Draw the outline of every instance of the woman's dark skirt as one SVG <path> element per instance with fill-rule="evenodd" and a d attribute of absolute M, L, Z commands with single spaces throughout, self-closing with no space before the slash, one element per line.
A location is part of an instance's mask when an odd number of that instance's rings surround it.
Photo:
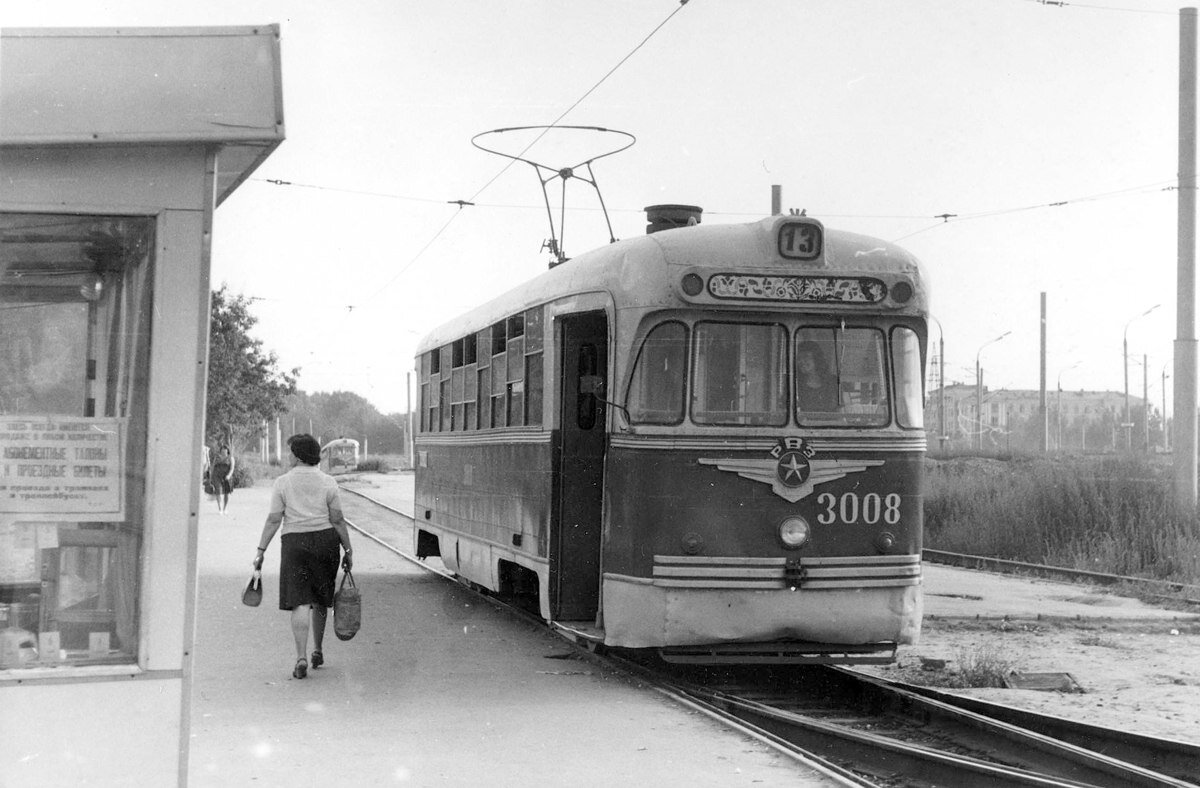
<path fill-rule="evenodd" d="M 286 534 L 281 537 L 280 610 L 291 610 L 300 605 L 312 604 L 328 608 L 333 606 L 336 579 L 340 555 L 340 539 L 333 527 L 318 531 Z"/>

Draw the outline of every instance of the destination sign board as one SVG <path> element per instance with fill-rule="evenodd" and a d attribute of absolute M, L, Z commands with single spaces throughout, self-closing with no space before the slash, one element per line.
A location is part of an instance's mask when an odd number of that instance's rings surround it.
<path fill-rule="evenodd" d="M 883 301 L 888 291 L 886 284 L 881 280 L 869 277 L 792 276 L 721 273 L 710 276 L 708 283 L 708 291 L 714 298 L 727 299 L 781 301 L 808 303 L 876 304 Z"/>

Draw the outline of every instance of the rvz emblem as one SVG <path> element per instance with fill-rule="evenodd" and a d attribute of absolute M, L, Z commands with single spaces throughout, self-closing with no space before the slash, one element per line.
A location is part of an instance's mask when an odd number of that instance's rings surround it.
<path fill-rule="evenodd" d="M 808 480 L 811 470 L 809 459 L 816 453 L 802 438 L 792 437 L 779 438 L 774 447 L 770 451 L 770 455 L 776 459 L 776 476 L 780 483 L 787 487 L 800 487 Z"/>

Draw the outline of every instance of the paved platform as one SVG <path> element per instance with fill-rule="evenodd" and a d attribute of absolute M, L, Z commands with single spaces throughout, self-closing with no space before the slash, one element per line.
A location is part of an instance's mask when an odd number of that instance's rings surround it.
<path fill-rule="evenodd" d="M 340 642 L 329 632 L 324 648 L 327 664 L 304 680 L 291 679 L 294 650 L 286 613 L 277 610 L 278 539 L 271 544 L 265 564 L 263 605 L 253 609 L 239 603 L 268 505 L 269 487 L 236 490 L 223 517 L 211 501 L 201 501 L 199 557 L 200 578 L 190 739 L 189 786 L 568 786 L 681 785 L 698 786 L 827 785 L 825 778 L 693 710 L 570 655 L 571 650 L 547 632 L 473 601 L 464 590 L 426 573 L 361 537 L 355 540 L 356 577 L 364 593 L 364 626 L 352 641 Z"/>

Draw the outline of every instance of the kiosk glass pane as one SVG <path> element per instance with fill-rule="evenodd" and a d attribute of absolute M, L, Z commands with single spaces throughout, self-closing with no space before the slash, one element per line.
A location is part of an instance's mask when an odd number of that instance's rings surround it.
<path fill-rule="evenodd" d="M 144 525 L 147 413 L 154 234 L 153 217 L 0 213 L 0 669 L 131 662 L 137 661 L 139 570 Z"/>

